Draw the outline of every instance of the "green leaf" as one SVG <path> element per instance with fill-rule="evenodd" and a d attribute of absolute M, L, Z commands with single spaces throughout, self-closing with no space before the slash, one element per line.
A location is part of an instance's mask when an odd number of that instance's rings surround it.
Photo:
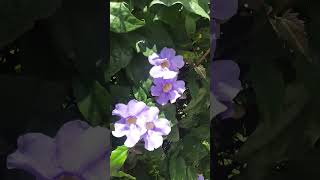
<path fill-rule="evenodd" d="M 110 168 L 111 176 L 115 176 L 119 175 L 118 172 L 118 171 L 123 165 L 127 158 L 128 152 L 128 148 L 125 146 L 119 146 L 113 151 L 112 151 L 110 159 Z"/>
<path fill-rule="evenodd" d="M 176 106 L 172 104 L 167 104 L 167 105 L 160 107 L 160 111 L 164 113 L 166 119 L 168 119 L 171 123 L 172 125 L 176 125 L 178 121 L 177 122 L 176 113 Z"/>
<path fill-rule="evenodd" d="M 36 0 L 32 0 L 27 2 L 20 0 L 2 0 L 0 3 L 0 19 L 2 26 L 0 29 L 0 48 L 13 41 L 27 31 L 34 27 L 34 21 L 46 18 L 53 14 L 60 5 L 61 1 L 59 0 L 46 1 Z"/>
<path fill-rule="evenodd" d="M 171 126 L 171 131 L 169 135 L 167 136 L 167 140 L 171 141 L 172 142 L 178 142 L 180 138 L 179 131 L 179 129 L 177 125 L 176 125 L 172 127 Z"/>
<path fill-rule="evenodd" d="M 198 165 L 200 160 L 210 153 L 209 152 L 205 146 L 206 145 L 203 145 L 199 139 L 195 137 L 190 134 L 187 134 L 183 139 L 183 149 L 181 152 L 181 154 L 187 162 L 192 162 L 190 163 Z"/>
<path fill-rule="evenodd" d="M 205 18 L 210 19 L 208 12 L 207 12 L 199 5 L 198 0 L 153 0 L 150 5 L 150 7 L 156 4 L 161 4 L 169 7 L 175 4 L 182 4 L 186 9 L 187 10 L 191 12 L 199 15 Z"/>
<path fill-rule="evenodd" d="M 192 17 L 193 16 L 187 14 L 185 18 L 185 25 L 186 31 L 190 38 L 196 31 L 196 19 Z"/>
<path fill-rule="evenodd" d="M 86 119 L 94 125 L 98 125 L 102 122 L 106 121 L 109 115 L 110 109 L 109 104 L 110 106 L 110 99 L 111 99 L 110 95 L 106 90 L 105 88 L 101 86 L 98 82 L 94 81 L 94 82 L 86 84 L 86 83 L 79 82 L 75 82 L 73 86 L 74 95 L 75 95 L 78 106 L 80 111 Z"/>
<path fill-rule="evenodd" d="M 135 100 L 141 101 L 147 103 L 147 95 L 144 90 L 144 89 L 140 87 L 138 88 L 134 88 L 133 91 L 134 97 L 137 99 Z"/>
<path fill-rule="evenodd" d="M 125 178 L 129 180 L 135 180 L 137 179 L 129 174 L 125 173 L 122 171 L 118 171 L 117 173 L 112 176 L 114 177 Z"/>
<path fill-rule="evenodd" d="M 110 51 L 111 49 L 110 59 L 110 63 L 106 71 L 105 72 L 105 79 L 108 80 L 114 75 L 121 70 L 121 69 L 127 67 L 133 57 L 133 49 L 129 47 L 126 41 L 122 38 L 115 38 L 113 37 L 110 42 L 111 42 L 111 46 Z"/>
<path fill-rule="evenodd" d="M 186 165 L 185 160 L 181 157 L 172 156 L 170 159 L 169 164 L 169 169 L 171 180 L 186 180 Z"/>
<path fill-rule="evenodd" d="M 197 95 L 198 98 L 193 98 L 188 105 L 184 110 L 184 111 L 188 113 L 192 113 L 204 111 L 206 111 L 209 109 L 201 109 L 204 107 L 209 108 L 208 104 L 209 100 L 208 101 L 209 94 L 209 90 L 208 90 L 204 88 L 200 88 Z"/>
<path fill-rule="evenodd" d="M 145 25 L 145 22 L 136 18 L 130 11 L 126 6 L 127 5 L 123 2 L 110 2 L 110 30 L 114 32 L 120 33 L 129 32 L 137 29 Z"/>
<path fill-rule="evenodd" d="M 126 74 L 129 80 L 138 87 L 142 86 L 141 85 L 141 82 L 146 82 L 149 77 L 149 72 L 152 66 L 149 64 L 148 59 L 140 54 L 134 57 L 130 63 L 126 68 Z"/>
<path fill-rule="evenodd" d="M 198 175 L 196 169 L 194 167 L 190 166 L 188 166 L 187 169 L 187 179 L 190 180 L 197 180 L 198 179 Z"/>

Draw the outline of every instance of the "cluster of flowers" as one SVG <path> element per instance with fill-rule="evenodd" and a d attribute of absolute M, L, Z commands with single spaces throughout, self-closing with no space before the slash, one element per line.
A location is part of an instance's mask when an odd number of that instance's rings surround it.
<path fill-rule="evenodd" d="M 218 60 L 214 59 L 214 55 L 216 47 L 216 41 L 220 36 L 220 24 L 226 22 L 230 18 L 237 12 L 238 6 L 238 0 L 218 0 L 211 3 L 211 53 L 213 61 L 210 66 L 211 78 L 211 83 L 210 87 L 211 93 L 211 118 L 215 118 L 218 114 L 221 118 L 228 118 L 232 116 L 234 112 L 232 107 L 234 99 L 241 89 L 241 82 L 239 81 L 240 71 L 239 67 L 234 61 L 230 60 Z"/>
<path fill-rule="evenodd" d="M 145 143 L 144 148 L 151 151 L 160 147 L 163 142 L 163 136 L 168 135 L 171 130 L 170 122 L 164 118 L 159 118 L 159 109 L 156 107 L 149 107 L 143 102 L 135 100 L 130 100 L 127 105 L 120 103 L 116 104 L 115 108 L 111 114 L 121 117 L 114 125 L 115 130 L 112 132 L 113 136 L 118 137 L 126 136 L 127 138 L 124 145 L 128 147 L 133 147 L 142 139 Z M 151 95 L 155 97 L 156 102 L 161 105 L 166 105 L 170 100 L 170 103 L 175 103 L 178 98 L 185 92 L 185 82 L 177 79 L 178 72 L 184 65 L 183 57 L 179 55 L 177 57 L 175 50 L 170 48 L 163 48 L 159 54 L 154 53 L 148 57 L 149 63 L 153 65 L 149 72 L 154 84 L 151 88 Z"/>

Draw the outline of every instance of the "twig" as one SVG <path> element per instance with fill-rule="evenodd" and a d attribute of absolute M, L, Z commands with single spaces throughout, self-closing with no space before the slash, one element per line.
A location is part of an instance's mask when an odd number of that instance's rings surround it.
<path fill-rule="evenodd" d="M 201 58 L 197 61 L 195 65 L 198 66 L 201 64 L 203 60 L 207 57 L 210 52 L 210 47 L 205 53 L 202 57 L 201 55 Z"/>

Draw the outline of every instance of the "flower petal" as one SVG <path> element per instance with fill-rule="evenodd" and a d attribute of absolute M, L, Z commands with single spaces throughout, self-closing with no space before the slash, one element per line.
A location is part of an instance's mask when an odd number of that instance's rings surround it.
<path fill-rule="evenodd" d="M 128 125 L 126 123 L 125 119 L 122 119 L 114 123 L 114 127 L 115 129 L 116 130 L 112 131 L 112 135 L 116 137 L 121 137 L 125 136 L 128 132 L 129 128 L 128 130 Z"/>
<path fill-rule="evenodd" d="M 174 49 L 173 48 L 169 48 L 165 47 L 161 50 L 160 55 L 161 58 L 166 58 L 170 59 L 174 57 L 176 53 Z"/>
<path fill-rule="evenodd" d="M 133 123 L 131 126 L 130 124 L 130 129 L 125 142 L 124 145 L 128 147 L 132 147 L 136 145 L 135 144 L 139 141 L 142 134 L 141 130 L 135 125 Z"/>
<path fill-rule="evenodd" d="M 143 121 L 144 125 L 146 122 L 150 122 L 155 120 L 158 119 L 159 109 L 156 107 L 150 107 L 150 108 L 142 113 L 141 114 L 141 118 L 144 119 L 144 123 Z"/>
<path fill-rule="evenodd" d="M 223 112 L 228 109 L 227 108 L 227 107 L 217 100 L 213 93 L 210 93 L 210 103 L 211 101 L 210 110 L 210 119 L 214 118 L 214 117 Z"/>
<path fill-rule="evenodd" d="M 152 131 L 149 130 L 147 134 L 144 137 L 145 145 L 145 149 L 147 149 L 149 151 L 153 151 L 155 149 L 159 148 L 163 143 L 163 138 L 159 133 Z"/>
<path fill-rule="evenodd" d="M 154 122 L 156 128 L 155 132 L 156 131 L 161 133 L 161 135 L 168 135 L 171 131 L 170 121 L 168 121 L 168 120 L 164 118 L 161 118 L 155 121 Z"/>
<path fill-rule="evenodd" d="M 176 56 L 171 59 L 171 67 L 172 67 L 174 71 L 176 71 L 184 66 L 185 62 L 184 64 L 183 57 L 181 55 L 177 55 L 179 56 Z"/>
<path fill-rule="evenodd" d="M 59 131 L 56 137 L 57 149 L 57 155 L 59 163 L 63 169 L 68 172 L 75 173 L 79 173 L 83 171 L 88 165 L 96 161 L 105 155 L 110 145 L 110 133 L 108 129 L 101 127 L 91 127 L 86 123 L 82 121 L 77 120 L 66 123 Z"/>
<path fill-rule="evenodd" d="M 172 91 L 170 91 L 169 96 L 169 98 L 171 103 L 175 103 L 178 98 L 182 96 L 177 92 L 179 91 L 174 90 Z"/>
<path fill-rule="evenodd" d="M 154 96 L 160 96 L 161 92 L 162 94 L 162 90 L 161 86 L 152 86 L 150 90 L 151 91 L 151 95 Z"/>
<path fill-rule="evenodd" d="M 185 86 L 185 82 L 181 80 L 177 81 L 174 83 L 174 89 L 176 90 L 181 94 L 183 94 L 186 89 Z"/>
<path fill-rule="evenodd" d="M 119 103 L 115 105 L 115 109 L 112 111 L 112 115 L 115 115 L 125 118 L 128 116 L 127 112 L 128 108 L 127 105 L 120 103 Z"/>
<path fill-rule="evenodd" d="M 110 175 L 109 171 L 110 167 L 109 166 L 109 162 L 107 159 L 107 157 L 103 157 L 105 158 L 102 158 L 98 161 L 92 165 L 87 168 L 82 174 L 82 177 L 86 180 L 108 180 L 110 179 Z"/>
<path fill-rule="evenodd" d="M 42 134 L 38 133 L 29 133 L 19 137 L 18 140 L 18 150 L 7 157 L 7 169 L 21 169 L 27 171 L 31 173 L 37 177 L 37 179 L 51 179 L 60 173 L 61 173 L 57 163 L 55 154 L 56 150 L 56 144 L 52 138 Z"/>
<path fill-rule="evenodd" d="M 169 100 L 169 95 L 168 97 L 167 93 L 164 93 L 162 94 L 158 97 L 156 98 L 156 102 L 161 105 L 163 105 L 167 104 Z"/>
<path fill-rule="evenodd" d="M 150 70 L 149 74 L 150 74 L 151 77 L 156 78 L 160 78 L 164 76 L 164 71 L 162 67 L 160 66 L 153 66 Z"/>
<path fill-rule="evenodd" d="M 159 59 L 159 55 L 155 53 L 154 53 L 148 57 L 149 63 L 153 65 L 157 65 L 156 60 Z"/>
<path fill-rule="evenodd" d="M 163 74 L 163 79 L 172 79 L 176 77 L 177 77 L 178 73 L 178 72 L 167 70 L 169 69 L 165 68 L 166 69 L 164 73 Z"/>
<path fill-rule="evenodd" d="M 132 116 L 135 116 L 142 112 L 147 106 L 144 102 L 139 101 L 135 100 L 130 100 L 128 104 L 128 114 Z"/>
<path fill-rule="evenodd" d="M 215 0 L 212 6 L 213 10 L 211 11 L 213 12 L 212 14 L 215 19 L 223 20 L 227 20 L 233 16 L 234 15 L 235 15 L 238 9 L 238 0 Z"/>

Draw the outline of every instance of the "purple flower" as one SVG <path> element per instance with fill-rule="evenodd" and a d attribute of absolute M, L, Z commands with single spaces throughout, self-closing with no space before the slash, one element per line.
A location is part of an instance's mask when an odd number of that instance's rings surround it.
<path fill-rule="evenodd" d="M 232 17 L 234 15 L 235 15 L 238 9 L 238 0 L 211 0 L 211 8 L 212 12 L 211 15 L 211 19 L 215 19 L 223 21 L 225 21 Z"/>
<path fill-rule="evenodd" d="M 145 126 L 147 130 L 145 134 L 142 137 L 145 143 L 145 149 L 152 151 L 158 148 L 162 145 L 163 141 L 163 137 L 161 136 L 167 135 L 170 133 L 171 129 L 170 122 L 166 119 L 162 118 L 158 119 L 159 109 L 156 107 L 150 107 L 148 111 L 146 111 L 143 113 L 145 121 Z"/>
<path fill-rule="evenodd" d="M 155 78 L 159 78 L 170 79 L 176 77 L 180 68 L 184 66 L 183 56 L 179 55 L 176 56 L 176 53 L 174 49 L 164 47 L 161 51 L 159 55 L 155 53 L 148 57 L 149 61 L 150 64 L 154 65 L 151 69 L 149 73 L 150 73 L 151 77 Z"/>
<path fill-rule="evenodd" d="M 136 100 L 130 100 L 128 104 L 127 105 L 120 103 L 116 105 L 114 110 L 112 111 L 112 115 L 116 115 L 120 117 L 121 119 L 114 124 L 115 129 L 116 130 L 112 131 L 113 136 L 117 137 L 121 137 L 126 136 L 127 138 L 124 144 L 124 145 L 128 147 L 132 147 L 140 140 L 140 136 L 144 134 L 146 131 L 145 127 L 144 129 L 144 124 L 145 120 L 142 114 L 143 114 L 144 111 L 148 110 L 148 106 L 143 102 L 140 102 Z"/>
<path fill-rule="evenodd" d="M 151 87 L 151 92 L 152 96 L 156 96 L 156 100 L 159 104 L 164 105 L 168 103 L 169 100 L 171 103 L 175 103 L 178 98 L 184 93 L 185 89 L 185 82 L 181 80 L 176 81 L 178 80 L 176 78 L 170 79 L 155 78 L 153 82 L 155 85 Z"/>
<path fill-rule="evenodd" d="M 62 126 L 58 132 L 55 138 L 52 138 L 40 133 L 29 133 L 18 138 L 18 149 L 7 157 L 7 167 L 10 169 L 22 169 L 31 173 L 35 176 L 37 180 L 97 180 L 95 179 L 107 180 L 109 176 L 109 147 L 110 143 L 109 130 L 102 127 L 90 127 L 87 123 L 77 120 L 66 123 Z"/>
<path fill-rule="evenodd" d="M 204 176 L 201 174 L 199 175 L 198 176 L 198 180 L 204 180 Z"/>
<path fill-rule="evenodd" d="M 233 112 L 232 104 L 233 100 L 237 95 L 241 89 L 241 83 L 239 79 L 240 74 L 240 70 L 237 64 L 230 60 L 219 60 L 211 62 L 211 83 L 210 87 L 212 95 L 211 98 L 213 106 L 211 112 L 213 113 L 213 117 L 222 112 L 223 118 L 227 118 L 232 116 Z"/>

